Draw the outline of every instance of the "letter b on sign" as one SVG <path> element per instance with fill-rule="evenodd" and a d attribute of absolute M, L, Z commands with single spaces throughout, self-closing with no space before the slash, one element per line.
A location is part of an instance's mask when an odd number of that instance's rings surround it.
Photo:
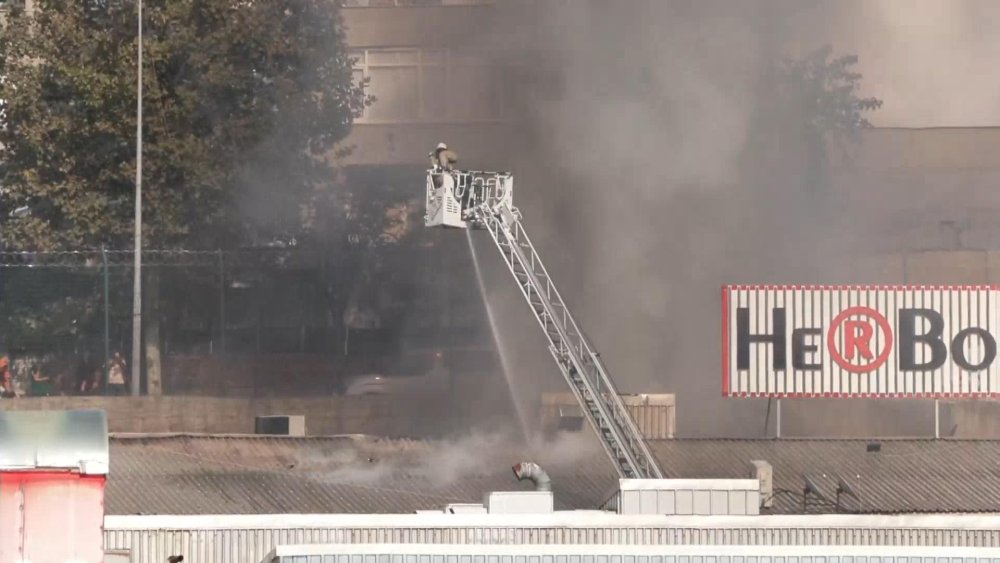
<path fill-rule="evenodd" d="M 947 359 L 947 348 L 942 339 L 944 322 L 939 312 L 929 309 L 899 309 L 899 370 L 904 371 L 932 371 L 941 367 Z M 917 318 L 922 318 L 928 322 L 928 330 L 920 334 L 916 333 Z M 925 360 L 917 364 L 916 353 L 918 345 L 924 346 L 930 353 L 924 355 Z"/>

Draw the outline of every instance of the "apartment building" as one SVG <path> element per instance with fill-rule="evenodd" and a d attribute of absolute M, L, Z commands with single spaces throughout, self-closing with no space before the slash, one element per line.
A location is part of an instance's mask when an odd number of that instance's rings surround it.
<path fill-rule="evenodd" d="M 356 122 L 347 144 L 355 147 L 346 164 L 388 166 L 427 164 L 427 152 L 438 142 L 445 141 L 456 149 L 463 163 L 482 168 L 503 167 L 503 156 L 496 153 L 503 147 L 504 123 L 508 115 L 501 67 L 490 54 L 491 39 L 496 34 L 490 23 L 495 21 L 495 2 L 482 0 L 346 0 L 343 11 L 349 46 L 357 60 L 355 74 L 358 79 L 368 79 L 369 93 L 377 99 Z"/>
<path fill-rule="evenodd" d="M 342 13 L 357 80 L 367 80 L 369 94 L 376 99 L 355 122 L 351 134 L 343 144 L 352 150 L 343 162 L 349 190 L 407 218 L 401 228 L 417 236 L 408 238 L 410 250 L 395 253 L 391 265 L 371 274 L 383 295 L 361 300 L 358 306 L 384 321 L 380 330 L 394 333 L 392 347 L 440 349 L 446 341 L 449 348 L 483 350 L 484 339 L 472 336 L 483 321 L 482 305 L 464 238 L 451 233 L 422 231 L 424 171 L 429 164 L 428 153 L 442 140 L 457 151 L 462 168 L 509 169 L 511 164 L 508 150 L 510 108 L 503 73 L 495 53 L 498 4 L 490 0 L 344 0 Z M 452 357 L 469 356 L 469 352 L 453 351 Z M 365 328 L 358 328 L 357 335 L 364 338 Z"/>

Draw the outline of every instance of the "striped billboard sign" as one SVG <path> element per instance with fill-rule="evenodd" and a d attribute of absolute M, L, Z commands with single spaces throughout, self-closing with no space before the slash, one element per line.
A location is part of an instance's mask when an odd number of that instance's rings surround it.
<path fill-rule="evenodd" d="M 1000 335 L 1000 286 L 725 286 L 722 292 L 722 317 L 723 395 L 736 397 L 945 398 L 1000 397 L 1000 366 L 997 361 L 997 339 Z"/>

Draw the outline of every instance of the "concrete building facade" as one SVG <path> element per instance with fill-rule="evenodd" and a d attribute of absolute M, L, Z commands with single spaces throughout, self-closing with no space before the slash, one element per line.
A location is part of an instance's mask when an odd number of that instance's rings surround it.
<path fill-rule="evenodd" d="M 355 77 L 368 80 L 368 91 L 376 100 L 357 121 L 345 144 L 354 148 L 344 163 L 351 165 L 424 165 L 428 163 L 427 153 L 441 140 L 458 148 L 461 163 L 485 163 L 498 158 L 496 151 L 504 145 L 505 119 L 508 115 L 502 72 L 483 45 L 484 34 L 490 33 L 496 7 L 493 1 L 461 0 L 426 2 L 368 2 L 349 0 L 342 10 L 349 48 L 356 59 Z"/>

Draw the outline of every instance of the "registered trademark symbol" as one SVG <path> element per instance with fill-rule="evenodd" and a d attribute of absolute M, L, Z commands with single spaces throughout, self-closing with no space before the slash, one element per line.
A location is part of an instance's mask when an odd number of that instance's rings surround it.
<path fill-rule="evenodd" d="M 834 318 L 830 326 L 827 339 L 828 349 L 833 360 L 844 370 L 853 373 L 868 373 L 877 369 L 885 363 L 891 352 L 893 341 L 892 330 L 886 318 L 878 312 L 868 307 L 852 307 L 843 311 Z M 881 332 L 881 338 L 877 340 L 881 346 L 881 350 L 872 350 L 876 342 L 875 335 L 876 330 Z"/>

